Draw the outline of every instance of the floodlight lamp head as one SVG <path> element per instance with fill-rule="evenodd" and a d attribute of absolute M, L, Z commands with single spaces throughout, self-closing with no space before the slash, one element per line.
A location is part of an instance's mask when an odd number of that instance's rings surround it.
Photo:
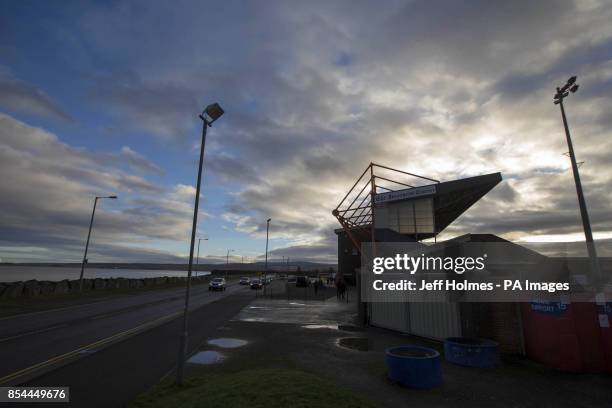
<path fill-rule="evenodd" d="M 577 78 L 576 76 L 573 76 L 568 79 L 567 84 L 570 85 L 574 84 L 576 82 Z"/>
<path fill-rule="evenodd" d="M 571 92 L 574 93 L 578 90 L 579 86 L 578 84 L 574 84 L 570 89 Z"/>
<path fill-rule="evenodd" d="M 211 125 L 224 114 L 224 111 L 218 103 L 214 103 L 207 106 L 200 117 L 207 122 L 208 125 Z"/>

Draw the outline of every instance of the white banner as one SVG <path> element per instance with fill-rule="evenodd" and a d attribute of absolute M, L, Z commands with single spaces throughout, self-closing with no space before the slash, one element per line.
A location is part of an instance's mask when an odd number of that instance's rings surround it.
<path fill-rule="evenodd" d="M 436 193 L 436 185 L 428 185 L 426 186 L 422 186 L 391 192 L 376 194 L 375 199 L 375 204 L 386 202 L 408 199 L 434 194 Z"/>

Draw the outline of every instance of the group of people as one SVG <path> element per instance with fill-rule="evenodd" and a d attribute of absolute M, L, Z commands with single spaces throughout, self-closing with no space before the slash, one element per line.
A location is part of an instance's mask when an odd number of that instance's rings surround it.
<path fill-rule="evenodd" d="M 346 297 L 347 285 L 343 278 L 339 277 L 340 278 L 335 279 L 331 276 L 326 277 L 326 284 L 329 285 L 333 283 L 336 287 L 337 293 L 337 300 L 344 300 Z M 315 294 L 317 294 L 319 290 L 323 288 L 325 285 L 323 281 L 320 276 L 314 281 L 313 285 Z"/>

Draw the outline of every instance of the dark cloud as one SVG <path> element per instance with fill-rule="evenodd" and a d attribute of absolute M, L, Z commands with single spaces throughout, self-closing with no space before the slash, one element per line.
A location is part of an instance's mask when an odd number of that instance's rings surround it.
<path fill-rule="evenodd" d="M 138 153 L 133 150 L 128 146 L 123 146 L 120 152 L 120 155 L 127 160 L 128 164 L 133 168 L 139 170 L 143 172 L 150 172 L 163 174 L 164 172 L 157 164 L 153 163 L 148 160 L 142 155 Z"/>
<path fill-rule="evenodd" d="M 162 137 L 180 139 L 185 138 L 188 132 L 193 129 L 192 121 L 201 107 L 198 103 L 195 90 L 179 83 L 165 82 L 146 83 L 136 74 L 130 73 L 126 75 L 118 75 L 101 77 L 97 79 L 92 96 L 97 104 L 104 107 L 120 121 L 124 122 L 127 127 L 141 129 Z"/>
<path fill-rule="evenodd" d="M 612 70 L 610 54 L 612 9 L 607 3 L 562 1 L 466 2 L 384 2 L 355 1 L 278 3 L 271 5 L 233 3 L 205 4 L 187 1 L 135 4 L 128 2 L 93 7 L 78 21 L 83 43 L 100 54 L 107 65 L 92 75 L 91 97 L 111 114 L 115 125 L 163 136 L 170 144 L 201 128 L 197 116 L 203 105 L 216 100 L 227 110 L 207 144 L 207 167 L 218 181 L 230 184 L 223 217 L 240 231 L 260 237 L 265 233 L 265 219 L 272 217 L 281 237 L 290 242 L 284 251 L 327 257 L 335 252 L 333 229 L 339 226 L 330 213 L 367 164 L 372 161 L 443 180 L 501 171 L 506 181 L 451 226 L 449 233 L 492 232 L 514 238 L 538 234 L 580 231 L 571 174 L 563 152 L 567 150 L 558 110 L 550 101 L 555 87 L 572 74 L 578 74 L 582 87 L 568 105 L 568 114 L 582 165 L 581 171 L 595 229 L 609 231 L 611 173 L 609 167 L 612 145 L 608 142 L 612 97 L 608 91 Z M 49 158 L 71 157 L 71 162 L 58 164 L 40 163 L 41 171 L 89 181 L 91 168 L 101 165 L 99 154 L 82 154 L 46 138 L 10 155 L 23 157 L 44 151 Z M 160 208 L 139 201 L 115 218 L 144 236 L 178 238 L 185 229 L 139 225 L 162 213 L 170 224 L 174 214 L 184 208 L 167 203 Z M 105 167 L 99 188 L 132 190 L 147 194 L 159 191 L 143 177 Z M 126 150 L 111 160 L 146 173 L 157 173 L 157 167 Z M 67 183 L 64 189 L 88 190 L 84 185 Z M 201 25 L 201 11 L 214 17 Z M 28 192 L 13 190 L 17 196 Z"/>
<path fill-rule="evenodd" d="M 52 98 L 39 88 L 27 82 L 7 76 L 3 76 L 0 72 L 0 107 L 8 111 L 18 113 L 24 113 L 56 119 L 67 122 L 72 122 L 74 119 L 59 106 Z"/>
<path fill-rule="evenodd" d="M 96 215 L 95 239 L 100 249 L 106 245 L 107 251 L 99 255 L 105 259 L 110 259 L 115 254 L 115 260 L 128 260 L 120 254 L 140 254 L 144 257 L 149 249 L 144 249 L 143 242 L 151 243 L 156 240 L 187 242 L 192 210 L 190 187 L 179 185 L 173 188 L 163 187 L 116 167 L 124 158 L 126 150 L 115 154 L 102 153 L 99 158 L 90 151 L 73 149 L 48 132 L 24 124 L 9 116 L 0 115 L 0 173 L 4 175 L 0 180 L 0 189 L 4 195 L 0 205 L 0 235 L 14 246 L 35 246 L 46 249 L 47 259 L 54 259 L 54 250 L 77 261 L 86 234 L 94 195 L 119 194 L 119 201 L 101 200 Z M 127 165 L 133 165 L 136 157 L 139 166 L 149 169 L 157 168 L 143 157 L 130 149 Z"/>

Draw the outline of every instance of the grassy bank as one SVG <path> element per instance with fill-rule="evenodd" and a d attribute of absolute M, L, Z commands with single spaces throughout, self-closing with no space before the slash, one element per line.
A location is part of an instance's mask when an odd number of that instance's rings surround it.
<path fill-rule="evenodd" d="M 185 282 L 178 282 L 138 288 L 126 288 L 122 289 L 118 288 L 98 290 L 92 290 L 76 293 L 40 295 L 35 297 L 4 298 L 0 299 L 0 317 L 4 317 L 23 313 L 27 313 L 59 308 L 89 303 L 105 299 L 168 289 L 185 287 Z M 193 280 L 192 285 L 208 284 L 208 280 Z"/>
<path fill-rule="evenodd" d="M 304 408 L 320 407 L 339 408 L 347 407 L 360 408 L 373 408 L 374 406 L 366 399 L 310 373 L 291 368 L 262 368 L 230 373 L 220 373 L 190 377 L 182 387 L 176 386 L 171 380 L 166 380 L 138 398 L 128 406 L 132 408 L 158 407 L 189 408 L 205 407 L 214 408 L 241 408 L 245 407 L 260 408 L 278 408 L 283 407 Z"/>

